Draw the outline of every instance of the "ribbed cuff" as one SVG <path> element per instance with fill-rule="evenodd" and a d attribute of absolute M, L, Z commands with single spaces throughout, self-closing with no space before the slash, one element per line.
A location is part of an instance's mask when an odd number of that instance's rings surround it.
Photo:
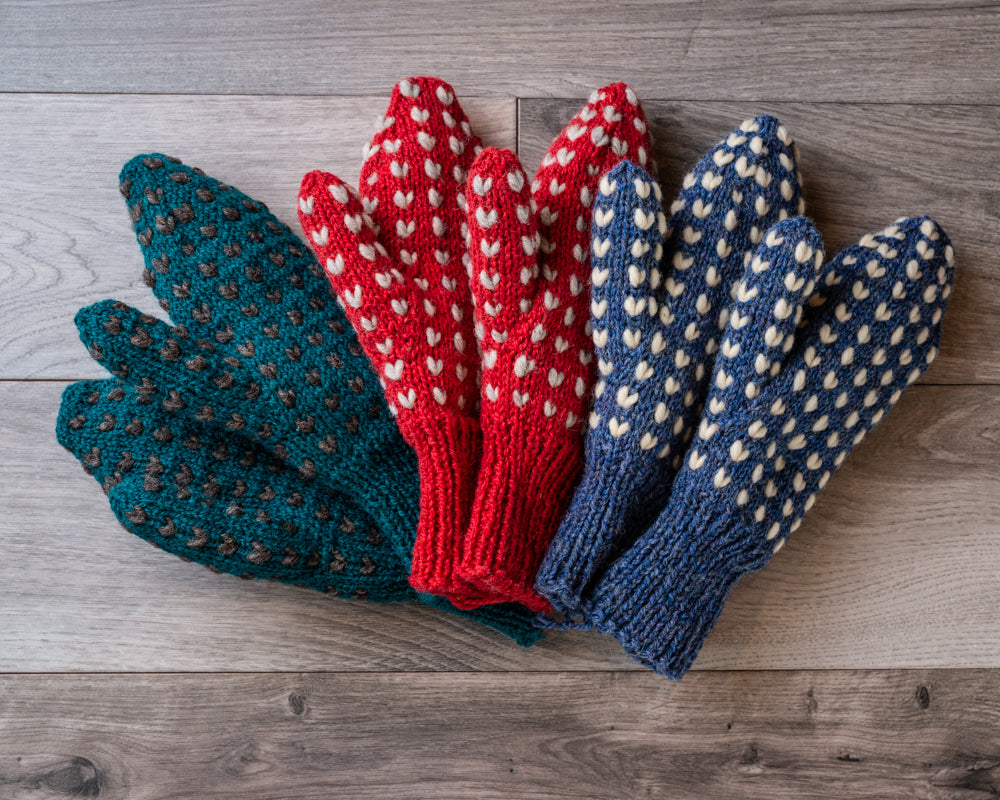
<path fill-rule="evenodd" d="M 670 486 L 661 474 L 661 463 L 648 459 L 632 464 L 619 464 L 619 460 L 592 453 L 580 484 L 540 566 L 535 582 L 536 589 L 549 600 L 554 611 L 577 623 L 582 622 L 586 614 L 587 596 L 594 584 L 619 554 L 633 544 L 665 505 Z"/>
<path fill-rule="evenodd" d="M 450 416 L 434 419 L 417 419 L 407 415 L 400 418 L 400 430 L 417 452 L 420 477 L 420 513 L 413 553 L 410 583 L 416 591 L 445 597 L 458 608 L 470 609 L 489 603 L 500 602 L 499 598 L 472 588 L 457 575 L 475 490 L 476 475 L 481 452 L 482 435 L 477 421 L 468 417 Z"/>
<path fill-rule="evenodd" d="M 389 538 L 395 551 L 409 572 L 411 566 L 414 543 L 416 539 L 419 514 L 419 494 L 418 462 L 415 452 L 397 436 L 392 442 L 372 453 L 373 461 L 352 470 L 354 474 L 345 488 L 355 501 L 371 515 L 384 535 Z"/>
<path fill-rule="evenodd" d="M 727 595 L 740 577 L 765 565 L 772 552 L 771 544 L 745 534 L 746 527 L 725 508 L 712 505 L 711 496 L 677 497 L 675 493 L 670 506 L 647 533 L 609 569 L 594 590 L 589 621 L 600 630 L 615 637 L 630 656 L 649 668 L 677 680 L 689 669 L 723 607 Z"/>
<path fill-rule="evenodd" d="M 509 430 L 486 431 L 475 501 L 460 573 L 465 580 L 484 590 L 497 592 L 509 601 L 519 603 L 539 613 L 550 612 L 549 603 L 534 588 L 535 576 L 546 550 L 566 510 L 582 466 L 582 439 L 576 434 L 565 433 L 557 442 L 525 442 L 522 436 L 512 436 Z"/>

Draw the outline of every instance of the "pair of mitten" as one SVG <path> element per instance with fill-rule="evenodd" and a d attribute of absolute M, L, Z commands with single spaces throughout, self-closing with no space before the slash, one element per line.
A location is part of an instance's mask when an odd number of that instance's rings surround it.
<path fill-rule="evenodd" d="M 951 286 L 953 253 L 946 234 L 929 217 L 902 219 L 825 262 L 821 235 L 804 216 L 794 147 L 784 126 L 764 115 L 745 123 L 697 164 L 665 219 L 657 184 L 641 167 L 625 162 L 603 177 L 593 213 L 592 331 L 600 371 L 587 440 L 584 476 L 538 575 L 538 588 L 572 624 L 595 627 L 616 637 L 630 655 L 651 668 L 677 679 L 689 668 L 738 578 L 763 567 L 798 526 L 829 478 L 936 356 L 942 317 Z"/>
<path fill-rule="evenodd" d="M 59 441 L 76 455 L 107 491 L 113 512 L 128 529 L 168 551 L 225 572 L 298 584 L 337 595 L 381 601 L 417 599 L 407 583 L 416 531 L 419 490 L 414 453 L 400 437 L 369 363 L 310 250 L 262 205 L 233 188 L 163 155 L 134 157 L 122 170 L 121 186 L 146 263 L 144 279 L 170 317 L 171 325 L 113 300 L 81 309 L 75 321 L 91 355 L 114 375 L 113 379 L 72 384 L 64 394 L 57 431 Z M 490 606 L 467 614 L 527 645 L 539 638 L 528 612 L 510 605 Z M 445 599 L 421 595 L 421 601 L 454 611 Z"/>
<path fill-rule="evenodd" d="M 531 182 L 513 152 L 481 147 L 450 87 L 437 79 L 416 78 L 398 83 L 387 112 L 368 150 L 357 191 L 329 173 L 313 172 L 303 179 L 299 203 L 300 221 L 384 387 L 386 399 L 402 433 L 417 453 L 420 476 L 420 515 L 410 581 L 419 590 L 448 597 L 456 606 L 469 608 L 506 599 L 543 612 L 550 606 L 532 587 L 537 567 L 564 513 L 583 466 L 582 428 L 590 401 L 593 367 L 588 316 L 591 208 L 600 176 L 626 157 L 645 165 L 651 147 L 643 113 L 631 89 L 619 83 L 600 89 L 553 143 Z"/>

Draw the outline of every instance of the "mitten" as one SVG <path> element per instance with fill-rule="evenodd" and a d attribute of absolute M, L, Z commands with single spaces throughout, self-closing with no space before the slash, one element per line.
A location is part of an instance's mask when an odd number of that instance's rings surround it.
<path fill-rule="evenodd" d="M 415 78 L 398 83 L 378 132 L 367 149 L 359 186 L 360 194 L 332 174 L 314 171 L 303 178 L 299 201 L 300 222 L 382 382 L 386 398 L 404 436 L 416 452 L 420 471 L 420 512 L 410 583 L 419 590 L 444 595 L 460 606 L 472 607 L 500 599 L 468 585 L 456 575 L 472 502 L 482 441 L 476 409 L 478 361 L 473 331 L 473 317 L 465 265 L 464 190 L 467 171 L 480 147 L 450 86 L 434 78 Z"/>
<path fill-rule="evenodd" d="M 588 311 L 589 241 L 591 206 L 600 176 L 625 157 L 646 164 L 651 145 L 644 114 L 631 88 L 615 83 L 598 91 L 551 145 L 531 186 L 514 153 L 486 149 L 473 164 L 466 193 L 470 236 L 471 283 L 481 355 L 481 418 L 483 454 L 460 574 L 467 581 L 544 613 L 550 606 L 533 588 L 535 574 L 579 479 L 583 458 L 582 428 L 589 403 L 594 370 Z"/>
<path fill-rule="evenodd" d="M 845 250 L 817 272 L 822 259 L 820 236 L 807 220 L 794 217 L 768 231 L 736 290 L 698 433 L 675 480 L 669 503 L 647 532 L 606 572 L 594 591 L 591 622 L 616 637 L 630 655 L 654 670 L 677 679 L 689 668 L 732 586 L 744 574 L 762 568 L 800 523 L 835 470 L 893 406 L 905 388 L 920 376 L 937 353 L 942 317 L 951 288 L 953 252 L 947 236 L 931 218 L 905 219 Z"/>
<path fill-rule="evenodd" d="M 407 565 L 399 552 L 398 535 L 381 531 L 371 516 L 344 494 L 329 489 L 246 436 L 192 418 L 148 383 L 132 386 L 115 379 L 71 383 L 64 392 L 57 425 L 57 438 L 103 487 L 115 515 L 128 531 L 164 550 L 214 570 L 244 577 L 274 580 L 321 591 L 333 596 L 379 602 L 424 600 L 437 607 L 448 608 L 442 598 L 420 597 L 409 587 Z M 527 646 L 539 638 L 537 630 L 525 624 L 524 615 L 499 606 L 476 612 L 476 618 Z"/>
<path fill-rule="evenodd" d="M 408 568 L 415 536 L 419 492 L 413 452 L 402 439 L 386 407 L 374 375 L 321 270 L 306 247 L 262 205 L 233 188 L 163 155 L 134 157 L 122 170 L 121 184 L 146 262 L 145 280 L 175 324 L 169 325 L 113 300 L 80 310 L 76 325 L 93 356 L 126 384 L 148 386 L 162 393 L 173 408 L 204 423 L 247 436 L 304 475 L 349 496 L 375 519 L 377 527 L 397 543 L 397 553 Z"/>
<path fill-rule="evenodd" d="M 122 170 L 121 185 L 146 262 L 143 278 L 173 322 L 172 326 L 110 299 L 80 310 L 76 326 L 94 358 L 127 383 L 151 382 L 203 420 L 252 437 L 281 458 L 351 495 L 374 515 L 382 531 L 416 527 L 416 490 L 414 455 L 401 438 L 382 399 L 375 376 L 309 250 L 261 204 L 233 188 L 163 155 L 133 157 Z"/>
<path fill-rule="evenodd" d="M 338 596 L 384 602 L 417 599 L 407 580 L 406 567 L 371 517 L 343 494 L 335 493 L 281 461 L 250 438 L 199 422 L 176 411 L 148 385 L 132 386 L 115 379 L 71 383 L 64 392 L 56 429 L 58 441 L 71 452 L 106 491 L 113 512 L 128 530 L 164 550 L 221 572 L 306 586 Z"/>
<path fill-rule="evenodd" d="M 602 180 L 594 209 L 592 291 L 593 338 L 600 372 L 590 417 L 583 478 L 540 570 L 536 584 L 557 610 L 580 623 L 585 616 L 588 593 L 609 564 L 637 539 L 664 506 L 702 406 L 732 290 L 765 231 L 776 222 L 801 211 L 802 199 L 793 143 L 780 121 L 766 115 L 747 121 L 704 156 L 686 177 L 668 222 L 664 221 L 659 187 L 642 168 L 624 161 Z"/>

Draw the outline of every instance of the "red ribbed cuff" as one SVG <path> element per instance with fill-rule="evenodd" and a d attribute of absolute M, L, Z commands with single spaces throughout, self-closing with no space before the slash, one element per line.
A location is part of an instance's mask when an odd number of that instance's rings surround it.
<path fill-rule="evenodd" d="M 534 588 L 535 575 L 565 513 L 581 473 L 583 458 L 583 439 L 576 433 L 566 433 L 557 441 L 525 441 L 526 437 L 510 430 L 498 430 L 487 433 L 464 555 L 459 573 L 462 579 L 482 590 L 499 593 L 507 601 L 519 603 L 539 613 L 549 613 L 551 606 Z"/>
<path fill-rule="evenodd" d="M 482 437 L 477 420 L 456 415 L 434 419 L 417 419 L 408 415 L 400 417 L 400 430 L 417 453 L 420 481 L 420 512 L 409 583 L 417 591 L 445 597 L 458 608 L 469 609 L 498 601 L 496 597 L 473 587 L 459 577 L 458 572 L 475 489 L 476 475 L 481 452 Z"/>

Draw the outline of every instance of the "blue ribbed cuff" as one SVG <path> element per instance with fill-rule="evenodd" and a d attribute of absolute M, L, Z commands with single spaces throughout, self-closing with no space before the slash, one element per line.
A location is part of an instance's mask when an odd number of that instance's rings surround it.
<path fill-rule="evenodd" d="M 536 577 L 536 587 L 552 604 L 554 611 L 578 622 L 586 614 L 588 594 L 604 571 L 619 554 L 633 543 L 647 526 L 650 506 L 655 506 L 654 513 L 660 510 L 665 502 L 666 491 L 657 491 L 660 478 L 654 462 L 635 465 L 636 469 L 594 470 L 588 467 L 554 539 L 551 543 Z M 641 511 L 647 516 L 644 521 L 638 516 Z"/>
<path fill-rule="evenodd" d="M 680 497 L 676 492 L 670 504 L 651 529 L 609 569 L 595 590 L 588 617 L 594 627 L 615 637 L 629 655 L 649 668 L 677 680 L 689 669 L 720 613 L 731 589 L 741 576 L 765 566 L 772 550 L 769 544 L 745 533 L 747 527 L 724 507 L 713 506 L 712 497 L 692 492 Z"/>

